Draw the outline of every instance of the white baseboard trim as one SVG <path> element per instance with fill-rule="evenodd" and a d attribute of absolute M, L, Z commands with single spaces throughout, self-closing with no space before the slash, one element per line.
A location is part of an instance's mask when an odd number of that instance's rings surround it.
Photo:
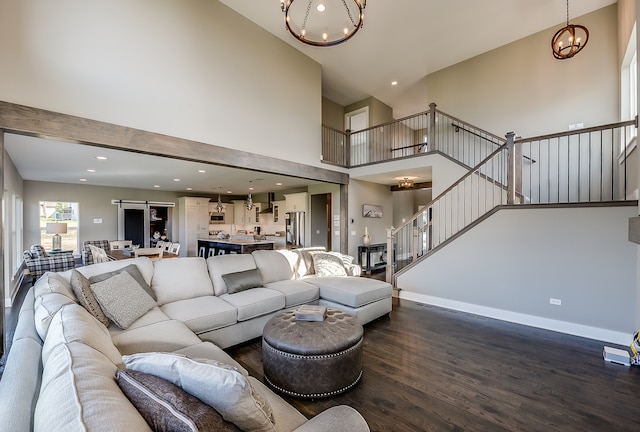
<path fill-rule="evenodd" d="M 405 291 L 399 289 L 398 294 L 399 298 L 421 303 L 473 314 L 510 322 L 516 323 L 572 335 L 625 346 L 630 345 L 633 335 L 625 333 L 567 322 L 519 313 L 488 307 Z"/>

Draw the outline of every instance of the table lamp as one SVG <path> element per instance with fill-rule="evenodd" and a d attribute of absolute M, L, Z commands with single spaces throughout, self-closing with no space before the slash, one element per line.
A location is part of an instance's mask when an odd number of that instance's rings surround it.
<path fill-rule="evenodd" d="M 67 234 L 67 223 L 62 223 L 57 222 L 53 223 L 46 223 L 46 234 L 54 234 L 52 238 L 52 250 L 61 250 L 61 238 L 60 234 Z"/>

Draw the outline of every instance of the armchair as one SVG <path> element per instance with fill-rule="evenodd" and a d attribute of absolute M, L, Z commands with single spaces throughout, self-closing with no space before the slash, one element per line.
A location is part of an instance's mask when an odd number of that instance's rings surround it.
<path fill-rule="evenodd" d="M 68 270 L 75 267 L 75 259 L 72 252 L 64 252 L 53 255 L 47 255 L 44 249 L 41 245 L 32 245 L 29 250 L 25 250 L 23 253 L 25 264 L 32 278 L 32 284 L 46 272 L 48 271 L 57 272 Z"/>

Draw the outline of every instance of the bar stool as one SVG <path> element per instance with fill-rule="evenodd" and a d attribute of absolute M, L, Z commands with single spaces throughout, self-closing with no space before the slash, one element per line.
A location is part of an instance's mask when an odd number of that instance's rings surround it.
<path fill-rule="evenodd" d="M 198 254 L 199 257 L 205 257 L 205 248 L 206 250 L 205 246 L 200 246 Z"/>

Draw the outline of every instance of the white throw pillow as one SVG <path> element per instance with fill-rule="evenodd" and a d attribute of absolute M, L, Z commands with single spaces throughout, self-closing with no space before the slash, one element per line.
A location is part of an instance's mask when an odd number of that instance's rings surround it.
<path fill-rule="evenodd" d="M 103 281 L 91 284 L 91 290 L 99 304 L 105 315 L 109 318 L 121 328 L 126 329 L 135 321 L 151 309 L 156 306 L 156 303 L 151 297 L 136 281 L 128 272 L 123 272 Z"/>
<path fill-rule="evenodd" d="M 180 355 L 168 353 L 142 353 L 123 356 L 123 361 L 128 369 L 144 372 L 161 378 L 171 382 L 211 406 L 222 415 L 224 419 L 233 423 L 245 432 L 275 432 L 270 406 L 254 390 L 246 376 L 232 366 L 212 360 L 202 359 L 193 359 Z"/>
<path fill-rule="evenodd" d="M 103 249 L 90 244 L 86 245 L 88 246 L 91 252 L 93 257 L 94 263 L 100 263 L 106 262 L 110 261 L 105 250 Z"/>
<path fill-rule="evenodd" d="M 320 252 L 313 253 L 313 262 L 316 276 L 347 276 L 346 270 L 341 256 L 330 253 Z"/>

